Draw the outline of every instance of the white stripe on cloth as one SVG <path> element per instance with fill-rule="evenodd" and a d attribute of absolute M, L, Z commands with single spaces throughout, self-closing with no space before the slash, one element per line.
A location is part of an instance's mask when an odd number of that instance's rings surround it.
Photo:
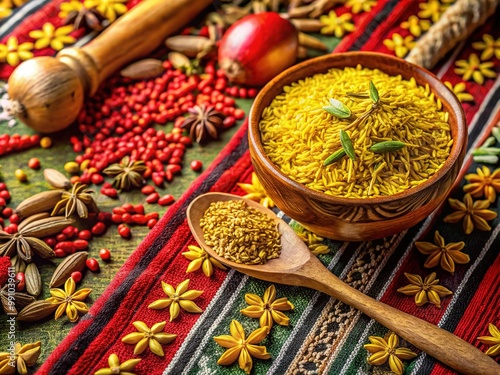
<path fill-rule="evenodd" d="M 5 33 L 10 29 L 17 25 L 18 23 L 22 21 L 31 10 L 45 3 L 49 3 L 51 0 L 33 0 L 26 4 L 8 19 L 0 28 L 0 38 L 3 38 Z"/>

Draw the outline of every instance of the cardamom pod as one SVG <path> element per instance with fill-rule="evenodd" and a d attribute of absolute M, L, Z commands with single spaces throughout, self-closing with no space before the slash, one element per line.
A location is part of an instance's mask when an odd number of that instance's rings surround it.
<path fill-rule="evenodd" d="M 68 256 L 59 264 L 54 273 L 49 284 L 50 288 L 57 287 L 63 285 L 73 272 L 80 271 L 84 268 L 88 256 L 88 252 L 79 251 L 81 252 L 76 252 Z"/>
<path fill-rule="evenodd" d="M 346 155 L 346 153 L 344 149 L 342 148 L 335 152 L 326 159 L 323 164 L 325 166 L 327 166 L 339 160 Z"/>
<path fill-rule="evenodd" d="M 406 144 L 400 141 L 382 141 L 384 142 L 379 142 L 372 145 L 369 150 L 375 153 L 380 153 L 397 151 L 401 149 L 406 146 Z"/>
<path fill-rule="evenodd" d="M 190 35 L 178 35 L 166 39 L 165 44 L 167 47 L 173 51 L 182 53 L 188 57 L 199 57 L 198 54 L 206 54 L 214 51 L 216 46 L 214 42 L 208 38 L 202 36 Z"/>
<path fill-rule="evenodd" d="M 124 68 L 120 73 L 123 77 L 134 79 L 144 79 L 156 77 L 162 74 L 165 70 L 162 61 L 155 59 L 144 59 L 136 62 Z"/>
<path fill-rule="evenodd" d="M 16 255 L 15 255 L 10 259 L 11 261 L 11 266 L 15 268 L 15 272 L 17 273 L 22 272 L 24 273 L 26 268 L 26 263 L 21 258 Z"/>
<path fill-rule="evenodd" d="M 30 197 L 21 202 L 15 209 L 16 214 L 22 219 L 38 213 L 52 210 L 57 203 L 61 200 L 61 190 L 51 190 L 47 191 L 41 192 Z"/>
<path fill-rule="evenodd" d="M 70 189 L 72 185 L 68 178 L 63 174 L 55 169 L 47 168 L 48 169 L 44 169 L 44 177 L 47 182 L 52 186 L 58 189 L 70 190 L 68 189 Z"/>
<path fill-rule="evenodd" d="M 57 309 L 58 305 L 44 300 L 38 300 L 30 304 L 20 311 L 16 318 L 17 321 L 32 322 L 43 319 L 53 313 Z"/>
<path fill-rule="evenodd" d="M 25 237 L 35 237 L 39 238 L 48 236 L 53 235 L 61 231 L 61 230 L 74 223 L 74 221 L 70 219 L 66 219 L 62 217 L 56 217 L 48 217 L 43 219 L 37 220 L 26 225 L 20 233 Z"/>
<path fill-rule="evenodd" d="M 23 228 L 28 224 L 34 221 L 46 218 L 50 216 L 49 212 L 44 212 L 36 214 L 35 214 L 28 217 L 22 221 L 21 222 L 18 226 L 18 231 L 22 231 Z"/>
<path fill-rule="evenodd" d="M 40 274 L 38 269 L 35 263 L 30 263 L 26 268 L 25 272 L 25 276 L 26 290 L 30 295 L 37 296 L 41 293 L 42 289 L 42 283 Z"/>

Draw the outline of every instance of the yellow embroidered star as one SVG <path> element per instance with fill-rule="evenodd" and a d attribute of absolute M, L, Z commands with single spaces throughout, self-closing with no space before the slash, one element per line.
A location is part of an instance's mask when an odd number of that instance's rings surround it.
<path fill-rule="evenodd" d="M 53 297 L 48 298 L 47 301 L 58 305 L 55 315 L 56 321 L 65 312 L 71 322 L 74 322 L 78 320 L 80 314 L 84 314 L 88 312 L 88 307 L 84 302 L 93 289 L 88 288 L 83 288 L 75 292 L 76 286 L 73 278 L 69 277 L 64 285 L 64 290 L 57 288 L 50 289 L 50 293 Z"/>
<path fill-rule="evenodd" d="M 117 354 L 113 353 L 108 358 L 108 362 L 109 368 L 103 368 L 94 373 L 94 375 L 134 375 L 134 371 L 135 367 L 142 359 L 131 359 L 124 361 L 126 362 L 121 363 Z"/>
<path fill-rule="evenodd" d="M 214 266 L 222 270 L 226 270 L 228 269 L 217 260 L 209 255 L 205 250 L 197 246 L 190 245 L 188 246 L 189 252 L 183 252 L 182 255 L 191 261 L 188 266 L 186 273 L 195 272 L 201 268 L 206 277 L 210 277 L 213 273 L 213 266 Z"/>
<path fill-rule="evenodd" d="M 0 352 L 0 374 L 12 375 L 17 373 L 23 375 L 28 374 L 28 367 L 34 366 L 40 354 L 41 348 L 41 343 L 40 341 L 23 345 L 18 342 L 14 344 L 14 348 L 13 352 Z"/>
<path fill-rule="evenodd" d="M 415 43 L 413 36 L 409 35 L 404 38 L 398 33 L 394 33 L 392 36 L 392 39 L 387 39 L 383 41 L 383 44 L 390 50 L 395 52 L 396 56 L 402 58 L 406 56 L 410 49 L 414 47 Z"/>
<path fill-rule="evenodd" d="M 401 23 L 401 28 L 409 30 L 412 35 L 416 37 L 420 37 L 425 31 L 429 30 L 430 26 L 431 26 L 431 22 L 425 19 L 421 19 L 418 17 L 414 15 L 413 15 L 408 18 L 408 20 Z"/>
<path fill-rule="evenodd" d="M 444 297 L 453 294 L 450 290 L 438 284 L 440 279 L 436 279 L 436 273 L 434 271 L 423 280 L 421 276 L 414 274 L 405 273 L 406 278 L 411 282 L 409 284 L 396 290 L 408 296 L 415 296 L 415 304 L 419 307 L 429 302 L 439 308 L 441 307 L 441 297 Z"/>
<path fill-rule="evenodd" d="M 10 16 L 11 12 L 12 14 L 12 9 L 13 5 L 11 1 L 9 0 L 1 0 L 0 3 L 0 19 Z"/>
<path fill-rule="evenodd" d="M 213 337 L 217 344 L 227 349 L 220 357 L 217 362 L 218 365 L 229 365 L 238 360 L 239 367 L 247 374 L 250 374 L 253 364 L 252 356 L 259 359 L 269 359 L 270 355 L 265 346 L 260 346 L 256 345 L 266 338 L 267 334 L 267 327 L 262 327 L 255 330 L 246 338 L 244 330 L 241 324 L 237 320 L 232 320 L 230 327 L 230 335 L 224 335 Z"/>
<path fill-rule="evenodd" d="M 240 311 L 242 314 L 251 318 L 259 318 L 260 327 L 268 327 L 269 331 L 272 327 L 274 322 L 280 325 L 288 326 L 289 322 L 289 318 L 281 311 L 288 311 L 294 309 L 294 305 L 284 297 L 276 299 L 276 289 L 273 284 L 266 289 L 262 298 L 255 294 L 249 293 L 245 294 L 245 299 L 249 306 L 246 308 Z"/>
<path fill-rule="evenodd" d="M 350 32 L 354 31 L 355 27 L 353 23 L 351 23 L 352 15 L 348 13 L 345 13 L 339 16 L 338 17 L 336 13 L 333 9 L 328 15 L 322 15 L 320 18 L 320 22 L 324 25 L 321 30 L 321 34 L 329 35 L 334 34 L 337 38 L 341 38 L 346 32 Z"/>
<path fill-rule="evenodd" d="M 461 102 L 470 101 L 474 101 L 474 97 L 469 93 L 465 91 L 466 89 L 466 85 L 464 82 L 460 82 L 453 86 L 451 82 L 447 81 L 444 81 L 445 85 L 451 90 L 452 90 L 459 100 Z"/>
<path fill-rule="evenodd" d="M 201 295 L 204 291 L 194 290 L 188 290 L 190 280 L 186 279 L 178 285 L 174 290 L 173 286 L 162 281 L 162 288 L 165 294 L 167 294 L 168 298 L 156 300 L 147 307 L 151 309 L 164 309 L 170 306 L 170 321 L 176 319 L 179 314 L 181 308 L 190 313 L 201 313 L 202 309 L 200 308 L 192 301 Z"/>
<path fill-rule="evenodd" d="M 497 213 L 488 209 L 491 203 L 488 199 L 474 201 L 468 192 L 464 197 L 462 202 L 457 199 L 449 198 L 448 201 L 450 205 L 455 211 L 444 218 L 443 220 L 448 223 L 456 223 L 463 220 L 463 229 L 465 234 L 469 234 L 476 228 L 483 231 L 490 231 L 491 228 L 487 221 L 495 219 L 497 217 Z"/>
<path fill-rule="evenodd" d="M 32 58 L 34 54 L 30 51 L 33 49 L 33 43 L 27 42 L 20 44 L 19 45 L 17 37 L 13 36 L 8 38 L 7 44 L 0 44 L 0 61 L 6 61 L 10 66 L 16 67 L 21 62 Z"/>
<path fill-rule="evenodd" d="M 495 67 L 493 62 L 480 62 L 479 57 L 475 53 L 471 53 L 468 60 L 459 60 L 454 63 L 458 67 L 454 69 L 455 74 L 461 75 L 463 80 L 467 81 L 472 78 L 475 82 L 479 84 L 483 84 L 485 77 L 490 78 L 496 78 L 496 73 L 491 68 Z"/>
<path fill-rule="evenodd" d="M 238 186 L 242 189 L 248 193 L 243 197 L 257 202 L 258 202 L 265 207 L 270 208 L 274 207 L 274 203 L 271 198 L 267 194 L 254 171 L 252 173 L 251 180 L 251 184 L 243 183 L 238 183 Z"/>
<path fill-rule="evenodd" d="M 500 59 L 500 38 L 495 40 L 492 36 L 488 34 L 484 34 L 482 39 L 484 40 L 472 43 L 473 48 L 478 50 L 483 51 L 480 57 L 482 61 L 483 60 L 487 60 L 494 56 L 498 59 Z"/>
<path fill-rule="evenodd" d="M 370 353 L 372 353 L 368 359 L 368 364 L 378 366 L 385 364 L 388 360 L 391 371 L 398 375 L 402 375 L 404 372 L 404 366 L 402 360 L 409 360 L 414 358 L 418 355 L 406 347 L 399 347 L 399 339 L 397 335 L 391 332 L 387 339 L 376 336 L 369 336 L 370 344 L 365 344 L 364 347 Z"/>
<path fill-rule="evenodd" d="M 357 14 L 363 11 L 364 12 L 370 12 L 373 7 L 377 4 L 377 1 L 373 0 L 347 0 L 346 5 L 346 7 L 350 7 L 353 14 Z"/>
<path fill-rule="evenodd" d="M 111 22 L 115 21 L 117 17 L 127 12 L 128 8 L 125 4 L 128 0 L 84 0 L 84 6 L 89 9 L 94 7 L 102 14 Z"/>
<path fill-rule="evenodd" d="M 492 357 L 500 356 L 500 330 L 496 326 L 489 322 L 488 329 L 491 336 L 481 336 L 477 338 L 480 342 L 486 345 L 491 346 L 487 349 L 486 354 Z"/>
<path fill-rule="evenodd" d="M 449 6 L 449 4 L 443 4 L 438 0 L 428 0 L 427 2 L 421 3 L 420 2 L 419 6 L 422 10 L 417 13 L 420 18 L 431 18 L 433 22 L 437 22 L 442 14 Z"/>
<path fill-rule="evenodd" d="M 434 244 L 429 242 L 415 242 L 415 245 L 421 254 L 428 255 L 428 257 L 424 265 L 425 268 L 432 268 L 440 265 L 442 269 L 453 274 L 455 269 L 455 263 L 460 264 L 467 264 L 470 260 L 470 256 L 461 252 L 465 245 L 464 241 L 446 244 L 443 237 L 439 233 L 438 231 L 435 231 L 434 238 Z"/>
<path fill-rule="evenodd" d="M 64 19 L 68 16 L 68 14 L 72 12 L 76 12 L 80 11 L 83 7 L 83 3 L 81 1 L 77 0 L 69 0 L 71 1 L 64 2 L 60 4 L 60 12 L 58 13 L 58 17 Z"/>
<path fill-rule="evenodd" d="M 465 193 L 470 193 L 472 197 L 476 198 L 484 196 L 492 203 L 496 200 L 497 193 L 500 193 L 500 168 L 495 169 L 492 173 L 488 167 L 483 165 L 482 167 L 476 169 L 476 173 L 471 173 L 466 175 L 465 178 L 469 183 L 462 188 Z"/>
<path fill-rule="evenodd" d="M 35 44 L 35 49 L 42 49 L 50 46 L 54 50 L 58 51 L 64 48 L 65 45 L 72 44 L 76 42 L 75 38 L 67 34 L 71 33 L 74 30 L 72 25 L 63 26 L 56 29 L 51 23 L 45 23 L 42 28 L 42 30 L 34 30 L 29 33 L 29 36 L 36 39 Z"/>
<path fill-rule="evenodd" d="M 121 341 L 127 344 L 135 344 L 134 354 L 142 354 L 148 346 L 152 352 L 157 355 L 162 357 L 165 355 L 161 344 L 167 344 L 173 341 L 178 336 L 175 334 L 171 334 L 163 332 L 166 323 L 165 321 L 154 324 L 150 329 L 143 321 L 136 321 L 132 323 L 137 330 L 137 332 L 133 332 L 123 337 Z"/>

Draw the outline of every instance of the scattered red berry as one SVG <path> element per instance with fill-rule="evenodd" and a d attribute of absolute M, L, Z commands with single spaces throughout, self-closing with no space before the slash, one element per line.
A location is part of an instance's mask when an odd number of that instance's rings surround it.
<path fill-rule="evenodd" d="M 74 280 L 75 283 L 77 283 L 81 281 L 82 279 L 82 275 L 80 271 L 76 271 L 72 273 L 71 273 L 70 277 Z"/>
<path fill-rule="evenodd" d="M 39 159 L 35 158 L 30 158 L 28 162 L 28 167 L 32 169 L 37 170 L 39 169 L 41 164 L 40 163 Z"/>
<path fill-rule="evenodd" d="M 94 258 L 89 258 L 86 260 L 86 264 L 87 268 L 93 272 L 98 272 L 100 267 L 98 261 Z"/>
<path fill-rule="evenodd" d="M 199 160 L 192 160 L 190 164 L 190 168 L 194 171 L 200 171 L 202 169 L 203 165 L 201 161 Z"/>
<path fill-rule="evenodd" d="M 104 248 L 102 248 L 99 253 L 100 258 L 105 261 L 106 261 L 110 260 L 111 256 L 111 254 L 109 250 Z"/>

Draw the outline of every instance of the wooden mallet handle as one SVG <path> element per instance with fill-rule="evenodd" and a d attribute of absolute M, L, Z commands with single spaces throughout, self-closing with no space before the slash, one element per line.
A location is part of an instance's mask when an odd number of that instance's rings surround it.
<path fill-rule="evenodd" d="M 142 2 L 119 19 L 88 44 L 81 48 L 67 48 L 60 51 L 56 57 L 37 57 L 23 63 L 14 71 L 9 80 L 9 94 L 12 101 L 17 102 L 19 108 L 17 115 L 23 122 L 38 131 L 51 132 L 65 128 L 75 120 L 83 105 L 84 96 L 95 94 L 101 82 L 121 67 L 134 60 L 147 55 L 159 46 L 167 37 L 188 23 L 213 1 L 206 0 L 148 0 Z"/>

